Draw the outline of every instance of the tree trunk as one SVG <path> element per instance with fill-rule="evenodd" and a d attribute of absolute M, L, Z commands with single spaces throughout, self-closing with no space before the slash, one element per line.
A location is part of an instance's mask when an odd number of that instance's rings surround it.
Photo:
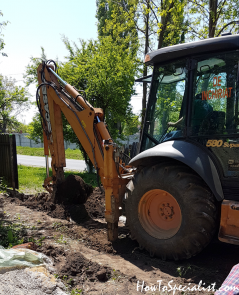
<path fill-rule="evenodd" d="M 3 121 L 2 128 L 1 132 L 3 133 L 6 133 L 6 130 L 7 126 Z"/>
<path fill-rule="evenodd" d="M 209 3 L 209 38 L 213 38 L 215 36 L 215 32 L 217 23 L 217 14 L 218 0 L 210 0 Z"/>
<path fill-rule="evenodd" d="M 158 45 L 158 49 L 162 48 L 163 43 L 163 39 L 165 27 L 165 16 L 161 16 L 161 21 L 160 19 L 161 25 L 161 30 L 159 34 Z M 163 9 L 163 1 L 161 0 L 161 12 Z"/>
<path fill-rule="evenodd" d="M 149 1 L 151 0 L 147 0 L 147 13 L 145 17 L 145 47 L 144 54 L 146 55 L 148 51 L 149 45 L 149 11 L 150 5 Z M 143 82 L 143 89 L 142 106 L 142 114 L 141 129 L 141 133 L 142 135 L 142 130 L 143 128 L 145 115 L 146 109 L 147 90 L 147 82 Z M 147 76 L 147 68 L 144 63 L 143 76 Z"/>
<path fill-rule="evenodd" d="M 174 1 L 170 2 L 172 3 L 165 1 L 161 0 L 161 11 L 163 11 L 165 12 L 164 16 L 161 16 L 161 21 L 160 19 L 161 25 L 161 30 L 159 34 L 158 45 L 158 49 L 162 48 L 163 46 L 164 35 L 167 27 L 168 22 L 170 21 L 171 13 L 171 9 L 172 9 L 174 5 Z"/>
<path fill-rule="evenodd" d="M 2 116 L 2 124 L 0 125 L 1 129 L 0 132 L 2 133 L 6 133 L 7 125 L 7 118 L 4 116 Z"/>
<path fill-rule="evenodd" d="M 161 21 L 160 19 L 161 25 L 161 30 L 159 34 L 158 45 L 158 49 L 162 48 L 163 44 L 163 41 L 164 33 L 166 26 L 166 22 L 165 24 L 166 19 L 165 16 L 161 16 Z M 161 1 L 161 10 L 163 10 L 163 1 Z"/>

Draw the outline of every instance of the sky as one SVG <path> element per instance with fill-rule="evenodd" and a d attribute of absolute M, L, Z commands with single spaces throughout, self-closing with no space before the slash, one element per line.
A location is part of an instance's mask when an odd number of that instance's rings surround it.
<path fill-rule="evenodd" d="M 0 22 L 5 21 L 9 22 L 6 27 L 2 29 L 3 38 L 6 45 L 4 51 L 9 57 L 0 56 L 0 74 L 16 79 L 16 84 L 20 86 L 24 86 L 23 74 L 24 74 L 31 57 L 41 57 L 41 47 L 44 48 L 48 59 L 58 59 L 63 62 L 68 53 L 62 40 L 62 36 L 66 36 L 71 41 L 77 43 L 79 39 L 89 40 L 97 38 L 96 13 L 96 0 L 70 0 L 66 1 L 60 0 L 43 0 L 39 1 L 33 0 L 2 0 L 0 8 L 4 16 L 0 18 Z M 37 111 L 37 107 L 32 107 L 30 111 L 22 113 L 18 120 L 26 124 L 30 123 L 34 115 Z M 134 113 L 138 114 L 141 108 L 141 95 L 138 94 L 131 99 Z M 28 90 L 32 96 L 30 101 L 35 101 L 36 85 L 31 85 Z M 139 86 L 136 91 L 140 91 Z"/>

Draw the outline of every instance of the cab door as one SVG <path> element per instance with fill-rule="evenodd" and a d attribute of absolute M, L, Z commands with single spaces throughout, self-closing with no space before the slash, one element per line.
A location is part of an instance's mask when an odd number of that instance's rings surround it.
<path fill-rule="evenodd" d="M 238 111 L 238 94 L 239 90 L 238 83 L 238 76 L 239 54 L 236 50 L 232 52 L 225 52 L 215 55 L 200 56 L 195 58 L 196 64 L 195 68 L 192 72 L 191 78 L 193 83 L 191 95 L 191 104 L 190 109 L 188 135 L 191 140 L 205 147 L 213 156 L 218 165 L 218 169 L 220 173 L 225 190 L 234 183 L 234 187 L 239 187 L 239 143 L 238 132 L 239 128 Z"/>

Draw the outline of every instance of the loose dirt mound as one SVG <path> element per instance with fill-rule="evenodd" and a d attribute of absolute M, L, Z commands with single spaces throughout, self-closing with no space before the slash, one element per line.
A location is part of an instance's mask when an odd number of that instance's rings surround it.
<path fill-rule="evenodd" d="M 90 217 L 95 218 L 104 218 L 105 204 L 105 195 L 103 189 L 102 191 L 97 187 L 93 192 L 88 199 L 85 204 L 85 207 Z"/>
<path fill-rule="evenodd" d="M 91 193 L 92 195 L 93 190 L 92 186 L 89 185 L 85 183 L 83 179 L 79 176 L 75 175 L 70 175 L 65 179 L 66 180 L 59 185 L 58 185 L 55 197 L 55 202 L 59 204 L 84 204 L 90 195 Z"/>
<path fill-rule="evenodd" d="M 78 252 L 72 253 L 66 253 L 63 248 L 51 245 L 46 245 L 38 250 L 48 256 L 52 257 L 54 261 L 57 272 L 60 278 L 64 280 L 66 278 L 68 283 L 74 286 L 81 285 L 87 280 L 92 281 L 96 281 L 105 282 L 111 278 L 114 272 L 110 267 L 101 266 L 100 264 L 93 262 L 85 258 L 82 254 Z"/>
<path fill-rule="evenodd" d="M 93 218 L 104 218 L 104 192 L 103 195 L 98 187 L 94 191 L 92 187 L 85 183 L 81 177 L 74 175 L 70 175 L 63 183 L 58 186 L 55 196 L 54 203 L 52 200 L 52 195 L 48 193 L 41 193 L 34 195 L 26 195 L 18 193 L 17 192 L 15 196 L 19 199 L 19 205 L 23 205 L 29 208 L 34 209 L 38 211 L 44 211 L 48 212 L 48 215 L 54 218 L 72 220 L 78 223 L 81 223 L 89 219 L 89 216 Z"/>

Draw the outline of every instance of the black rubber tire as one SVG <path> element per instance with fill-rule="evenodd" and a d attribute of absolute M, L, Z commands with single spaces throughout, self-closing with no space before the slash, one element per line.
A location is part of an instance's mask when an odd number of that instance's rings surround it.
<path fill-rule="evenodd" d="M 197 254 L 206 247 L 213 237 L 217 226 L 217 208 L 215 198 L 203 180 L 189 168 L 187 166 L 169 163 L 165 163 L 149 167 L 146 167 L 139 171 L 134 177 L 133 181 L 134 187 L 133 191 L 128 191 L 128 195 L 126 201 L 126 216 L 132 239 L 136 239 L 141 247 L 149 251 L 151 256 L 157 256 L 164 260 L 169 259 L 179 260 L 180 259 L 187 259 Z M 181 226 L 176 234 L 170 238 L 166 239 L 160 239 L 150 236 L 141 225 L 138 215 L 138 204 L 145 193 L 153 189 L 159 189 L 164 190 L 171 194 L 177 201 L 181 210 L 182 218 Z"/>

